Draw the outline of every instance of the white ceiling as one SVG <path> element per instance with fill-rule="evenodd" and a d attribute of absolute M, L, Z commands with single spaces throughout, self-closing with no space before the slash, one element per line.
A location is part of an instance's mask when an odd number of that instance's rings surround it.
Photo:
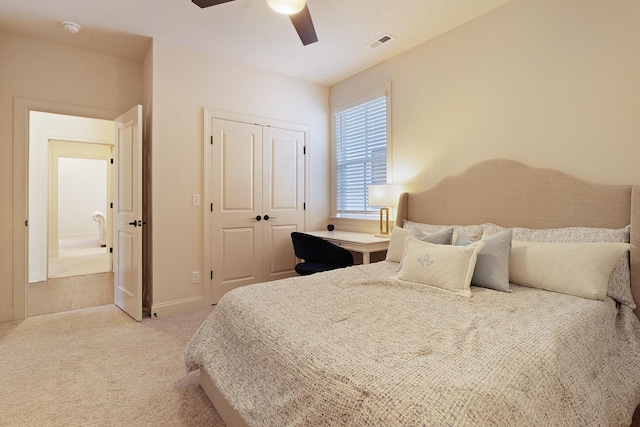
<path fill-rule="evenodd" d="M 162 39 L 309 81 L 329 86 L 422 43 L 510 1 L 505 0 L 306 0 L 320 41 L 304 47 L 288 17 L 271 11 L 264 0 L 237 0 L 203 10 L 188 0 L 0 0 L 0 30 L 24 35 L 132 60 L 142 60 L 152 38 Z M 396 38 L 374 50 L 365 46 L 386 32 Z M 60 24 L 65 20 L 77 22 L 83 29 L 78 35 L 67 34 Z"/>

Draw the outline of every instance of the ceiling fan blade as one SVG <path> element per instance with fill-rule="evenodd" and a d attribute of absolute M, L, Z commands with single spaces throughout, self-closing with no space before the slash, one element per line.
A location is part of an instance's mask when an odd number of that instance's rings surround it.
<path fill-rule="evenodd" d="M 202 8 L 204 8 L 216 5 L 222 4 L 228 2 L 233 1 L 235 0 L 192 0 L 192 2 Z"/>
<path fill-rule="evenodd" d="M 306 4 L 304 9 L 298 13 L 290 16 L 290 18 L 301 40 L 303 45 L 307 46 L 306 45 L 314 43 L 318 41 L 316 33 L 309 10 Z"/>

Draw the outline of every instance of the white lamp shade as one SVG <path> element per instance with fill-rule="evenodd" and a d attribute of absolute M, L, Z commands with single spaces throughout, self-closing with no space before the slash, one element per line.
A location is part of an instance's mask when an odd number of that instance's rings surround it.
<path fill-rule="evenodd" d="M 404 191 L 401 185 L 386 184 L 384 185 L 372 185 L 368 186 L 368 206 L 391 207 L 395 207 L 398 203 L 400 194 Z"/>
<path fill-rule="evenodd" d="M 307 0 L 267 0 L 268 6 L 273 10 L 279 13 L 290 15 L 298 13 L 304 9 Z"/>

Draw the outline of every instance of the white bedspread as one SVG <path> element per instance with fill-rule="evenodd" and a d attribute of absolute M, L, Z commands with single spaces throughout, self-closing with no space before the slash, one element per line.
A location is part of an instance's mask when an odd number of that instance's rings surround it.
<path fill-rule="evenodd" d="M 554 426 L 629 425 L 634 408 L 640 401 L 640 324 L 632 311 L 623 305 L 619 312 L 613 300 L 597 301 L 514 285 L 512 294 L 472 287 L 473 298 L 458 297 L 436 289 L 403 283 L 387 278 L 396 272 L 397 263 L 384 262 L 239 288 L 227 294 L 185 348 L 185 361 L 188 372 L 203 367 L 236 411 L 252 426 L 485 426 Z"/>

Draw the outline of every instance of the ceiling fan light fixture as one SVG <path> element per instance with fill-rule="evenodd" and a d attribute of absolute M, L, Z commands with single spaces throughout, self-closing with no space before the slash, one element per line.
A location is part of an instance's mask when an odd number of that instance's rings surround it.
<path fill-rule="evenodd" d="M 303 10 L 306 4 L 306 0 L 267 0 L 267 3 L 270 8 L 275 11 L 282 14 L 291 15 L 296 14 Z"/>

